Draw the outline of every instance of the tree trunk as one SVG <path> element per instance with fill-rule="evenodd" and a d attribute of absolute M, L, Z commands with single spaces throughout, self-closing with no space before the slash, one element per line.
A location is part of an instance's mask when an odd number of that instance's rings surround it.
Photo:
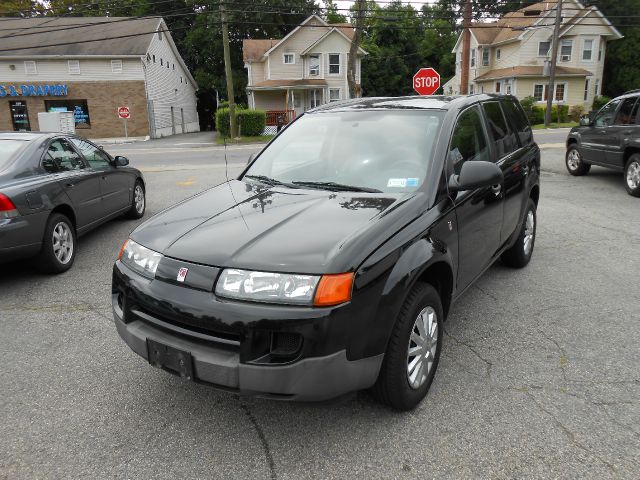
<path fill-rule="evenodd" d="M 364 8 L 365 0 L 356 0 L 354 6 L 355 14 L 353 18 L 353 23 L 355 31 L 351 42 L 348 61 L 347 72 L 347 77 L 349 92 L 349 98 L 356 98 L 360 96 L 359 86 L 356 82 L 356 76 L 358 52 L 360 45 L 362 26 L 364 22 Z"/>

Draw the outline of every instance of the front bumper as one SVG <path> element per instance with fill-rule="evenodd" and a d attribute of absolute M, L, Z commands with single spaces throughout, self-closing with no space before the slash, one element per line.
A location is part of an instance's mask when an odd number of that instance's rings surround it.
<path fill-rule="evenodd" d="M 376 381 L 383 359 L 383 354 L 350 360 L 340 326 L 347 319 L 349 310 L 301 308 L 218 301 L 212 292 L 200 291 L 156 280 L 152 281 L 142 278 L 117 261 L 114 268 L 113 313 L 118 333 L 134 352 L 149 361 L 148 340 L 188 353 L 191 357 L 193 380 L 228 390 L 271 398 L 302 401 L 322 401 L 372 386 Z M 290 357 L 276 358 L 268 352 L 274 342 L 263 342 L 265 336 L 271 339 L 274 332 L 297 335 L 303 340 L 298 351 Z M 176 322 L 169 311 L 190 319 L 199 319 L 197 326 L 190 320 L 183 324 Z M 216 330 L 205 330 L 202 325 L 210 324 L 218 326 Z"/>

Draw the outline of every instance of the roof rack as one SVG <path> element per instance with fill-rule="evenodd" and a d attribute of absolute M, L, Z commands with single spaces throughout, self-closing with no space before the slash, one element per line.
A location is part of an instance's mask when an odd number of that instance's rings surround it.
<path fill-rule="evenodd" d="M 624 95 L 635 93 L 640 93 L 640 89 L 633 89 L 635 90 L 631 90 L 624 93 Z"/>

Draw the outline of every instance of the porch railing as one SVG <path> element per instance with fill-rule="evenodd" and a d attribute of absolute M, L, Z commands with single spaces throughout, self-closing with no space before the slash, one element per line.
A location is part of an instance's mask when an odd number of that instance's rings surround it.
<path fill-rule="evenodd" d="M 266 126 L 276 126 L 280 123 L 283 125 L 287 124 L 295 119 L 295 115 L 296 115 L 294 110 L 268 110 L 266 113 Z"/>

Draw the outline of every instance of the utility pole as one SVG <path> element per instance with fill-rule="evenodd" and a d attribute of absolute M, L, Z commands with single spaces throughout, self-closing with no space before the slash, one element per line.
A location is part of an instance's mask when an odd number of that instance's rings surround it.
<path fill-rule="evenodd" d="M 221 17 L 223 44 L 223 49 L 228 100 L 229 101 L 230 129 L 230 135 L 232 139 L 238 136 L 235 113 L 234 91 L 233 86 L 233 79 L 231 65 L 229 45 L 229 37 L 227 21 L 227 16 L 225 8 L 225 3 L 221 2 L 219 7 Z"/>
<path fill-rule="evenodd" d="M 356 70 L 358 49 L 359 49 L 361 38 L 361 31 L 364 23 L 365 7 L 365 0 L 356 0 L 354 6 L 355 14 L 352 18 L 355 32 L 350 47 L 348 62 L 347 75 L 349 94 L 349 98 L 356 98 L 360 97 L 359 85 L 356 84 Z"/>
<path fill-rule="evenodd" d="M 462 60 L 461 77 L 460 94 L 464 95 L 468 94 L 469 82 L 470 58 L 470 37 L 471 33 L 470 31 L 472 15 L 472 9 L 471 0 L 466 0 L 463 16 L 463 25 Z"/>
<path fill-rule="evenodd" d="M 553 99 L 554 99 L 555 81 L 557 61 L 558 52 L 559 34 L 562 18 L 562 0 L 557 0 L 557 7 L 552 43 L 552 56 L 551 60 L 549 81 L 547 91 L 547 108 L 545 114 L 545 127 L 548 127 L 551 122 Z"/>

